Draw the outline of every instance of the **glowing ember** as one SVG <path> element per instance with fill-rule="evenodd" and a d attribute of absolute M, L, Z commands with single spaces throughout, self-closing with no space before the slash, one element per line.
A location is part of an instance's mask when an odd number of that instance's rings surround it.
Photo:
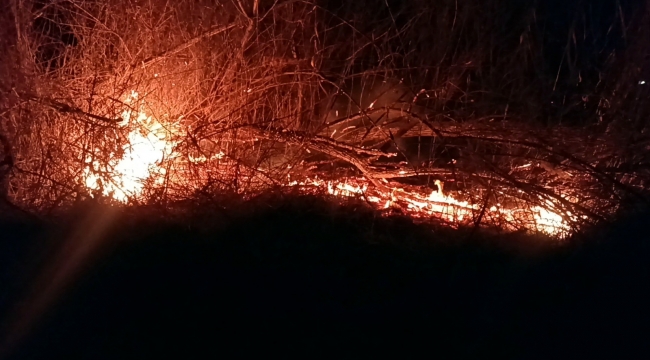
<path fill-rule="evenodd" d="M 144 186 L 144 180 L 153 179 L 155 183 L 162 183 L 166 170 L 160 166 L 162 161 L 172 155 L 175 144 L 168 140 L 170 134 L 169 130 L 165 129 L 160 122 L 145 113 L 144 108 L 144 102 L 138 100 L 138 93 L 133 91 L 124 102 L 128 106 L 138 107 L 137 112 L 130 108 L 125 109 L 122 114 L 123 121 L 118 126 L 129 130 L 127 143 L 123 145 L 123 156 L 119 158 L 112 158 L 106 166 L 87 157 L 89 165 L 84 172 L 85 184 L 89 189 L 100 191 L 102 195 L 110 197 L 121 202 L 127 202 L 129 198 L 141 194 Z"/>
<path fill-rule="evenodd" d="M 535 214 L 534 217 L 538 232 L 539 231 L 551 234 L 556 234 L 560 232 L 569 230 L 568 226 L 562 217 L 558 214 L 552 212 L 545 208 L 538 206 L 534 206 L 533 210 Z"/>
<path fill-rule="evenodd" d="M 560 236 L 568 234 L 570 229 L 565 218 L 552 211 L 554 204 L 548 201 L 542 206 L 536 206 L 529 209 L 510 209 L 497 204 L 483 211 L 482 206 L 457 199 L 443 191 L 444 184 L 437 179 L 435 183 L 438 190 L 427 195 L 413 191 L 385 186 L 373 186 L 366 178 L 361 177 L 338 181 L 328 181 L 317 179 L 306 179 L 300 182 L 295 181 L 290 182 L 286 185 L 320 189 L 334 196 L 343 197 L 361 197 L 378 209 L 396 207 L 400 208 L 410 216 L 422 218 L 437 218 L 448 222 L 453 225 L 469 224 L 482 212 L 486 221 L 495 221 L 512 230 L 523 228 L 552 235 Z M 125 203 L 143 193 L 145 184 L 162 184 L 167 174 L 162 165 L 163 161 L 176 157 L 173 150 L 176 144 L 170 137 L 179 135 L 179 131 L 164 127 L 159 121 L 146 113 L 144 100 L 138 98 L 138 93 L 132 92 L 124 101 L 125 107 L 121 117 L 123 121 L 118 125 L 124 130 L 128 131 L 127 140 L 119 157 L 112 153 L 107 165 L 89 155 L 86 159 L 87 166 L 83 173 L 85 186 L 97 193 L 114 199 Z M 212 155 L 188 156 L 189 161 L 195 164 L 201 164 L 222 159 L 225 155 L 222 151 Z M 95 155 L 100 154 L 100 149 L 95 149 Z"/>
<path fill-rule="evenodd" d="M 308 179 L 302 182 L 294 181 L 288 184 L 289 186 L 314 187 L 326 190 L 330 195 L 346 197 L 362 196 L 369 202 L 373 204 L 378 208 L 389 208 L 399 203 L 405 204 L 407 213 L 414 217 L 435 217 L 456 224 L 466 222 L 472 219 L 477 212 L 481 211 L 481 206 L 458 200 L 449 195 L 445 195 L 442 191 L 442 182 L 436 182 L 439 190 L 431 192 L 428 196 L 406 191 L 395 187 L 389 192 L 379 191 L 369 186 L 367 180 L 363 178 L 353 178 L 346 181 L 326 181 L 318 179 Z M 508 209 L 500 206 L 493 206 L 485 211 L 494 218 L 505 219 L 507 224 L 519 224 L 529 230 L 556 236 L 566 235 L 570 231 L 570 227 L 562 216 L 550 210 L 554 205 L 547 201 L 548 209 L 537 205 L 528 211 L 524 211 L 520 209 Z M 514 225 L 509 225 L 515 230 Z"/>

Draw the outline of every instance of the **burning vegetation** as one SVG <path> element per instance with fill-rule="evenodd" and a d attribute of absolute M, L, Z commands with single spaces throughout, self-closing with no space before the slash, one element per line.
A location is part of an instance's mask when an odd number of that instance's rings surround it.
<path fill-rule="evenodd" d="M 339 197 L 357 197 L 383 213 L 402 213 L 418 219 L 442 221 L 452 226 L 488 226 L 510 231 L 540 232 L 561 237 L 615 214 L 622 204 L 645 202 L 649 176 L 648 90 L 643 79 L 650 69 L 643 57 L 650 41 L 648 8 L 619 7 L 606 36 L 614 46 L 586 47 L 601 37 L 600 30 L 565 28 L 570 40 L 559 53 L 551 45 L 567 33 L 545 32 L 543 24 L 555 16 L 550 8 L 526 0 L 518 7 L 492 3 L 412 0 L 399 5 L 376 1 L 341 3 L 326 1 L 196 1 L 62 2 L 43 0 L 31 2 L 10 1 L 1 12 L 3 30 L 0 124 L 2 197 L 31 212 L 48 213 L 87 198 L 130 204 L 154 204 L 171 207 L 175 202 L 209 198 L 216 193 L 234 193 L 246 197 L 269 191 L 297 191 Z M 597 20 L 574 15 L 587 25 Z"/>

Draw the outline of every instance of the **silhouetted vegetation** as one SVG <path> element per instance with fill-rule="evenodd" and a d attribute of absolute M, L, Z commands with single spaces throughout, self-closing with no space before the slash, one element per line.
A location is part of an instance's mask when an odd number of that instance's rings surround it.
<path fill-rule="evenodd" d="M 99 245 L 78 272 L 70 272 L 72 283 L 33 324 L 12 358 L 21 359 L 86 357 L 96 359 L 262 355 L 297 353 L 312 356 L 328 353 L 359 356 L 381 355 L 392 349 L 405 356 L 419 352 L 428 356 L 544 358 L 554 357 L 633 358 L 650 353 L 645 337 L 650 319 L 647 260 L 650 253 L 645 214 L 613 224 L 565 244 L 549 243 L 550 239 L 446 229 L 415 224 L 405 217 L 379 218 L 355 204 L 337 207 L 313 197 L 272 201 L 259 201 L 220 213 L 216 209 L 181 219 L 142 216 L 147 210 L 118 210 Z M 44 287 L 60 273 L 51 261 L 62 268 L 76 255 L 60 251 L 76 232 L 114 210 L 84 208 L 63 225 L 38 227 L 2 227 L 3 233 L 15 234 L 2 242 L 3 314 L 25 314 L 47 292 L 33 287 L 39 264 Z M 25 266 L 26 248 L 33 266 Z M 5 326 L 4 335 L 13 328 Z"/>
<path fill-rule="evenodd" d="M 448 193 L 479 208 L 509 205 L 531 218 L 539 206 L 560 215 L 575 229 L 610 218 L 624 200 L 644 201 L 648 179 L 647 122 L 650 81 L 647 58 L 650 35 L 648 3 L 636 1 L 506 1 L 500 0 L 314 1 L 95 1 L 65 2 L 41 0 L 30 3 L 14 0 L 3 5 L 0 50 L 7 60 L 0 62 L 0 142 L 3 146 L 0 161 L 0 196 L 31 212 L 48 213 L 89 197 L 111 197 L 133 204 L 175 202 L 225 192 L 248 195 L 309 178 L 340 178 L 342 173 L 362 177 L 375 189 L 386 194 L 406 183 L 426 187 L 436 180 L 444 182 Z M 145 164 L 120 163 L 134 154 L 137 141 L 156 142 L 155 156 Z M 481 221 L 517 229 L 527 227 L 517 221 L 482 216 Z M 124 176 L 134 167 L 140 167 L 135 183 Z"/>
<path fill-rule="evenodd" d="M 416 353 L 440 357 L 549 359 L 559 357 L 620 359 L 650 357 L 650 307 L 647 216 L 650 175 L 650 1 L 509 0 L 326 0 L 32 1 L 12 0 L 0 3 L 0 353 L 12 359 L 202 357 L 299 353 L 307 359 L 328 351 L 361 359 L 394 351 L 402 359 Z M 441 216 L 457 200 L 468 202 L 461 215 Z M 562 225 L 535 226 L 545 210 Z M 444 209 L 425 212 L 427 194 Z M 341 183 L 363 190 L 340 192 Z M 571 237 L 545 237 L 544 232 Z M 144 153 L 145 162 L 131 161 Z"/>

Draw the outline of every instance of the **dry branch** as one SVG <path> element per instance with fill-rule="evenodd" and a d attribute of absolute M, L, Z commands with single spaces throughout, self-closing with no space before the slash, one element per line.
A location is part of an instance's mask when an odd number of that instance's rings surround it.
<path fill-rule="evenodd" d="M 235 27 L 237 27 L 235 23 L 221 26 L 216 26 L 201 34 L 175 47 L 148 58 L 140 62 L 134 63 L 130 66 L 133 68 L 140 66 L 144 68 L 154 64 L 159 61 L 172 56 L 182 51 L 187 49 L 196 44 L 200 41 L 205 39 L 222 33 Z"/>
<path fill-rule="evenodd" d="M 30 10 L 16 8 L 14 33 L 9 38 L 21 42 L 5 48 L 14 55 L 17 72 L 10 61 L 0 63 L 0 88 L 10 96 L 0 97 L 0 119 L 6 127 L 0 142 L 13 145 L 11 159 L 6 148 L 2 168 L 12 168 L 8 195 L 35 210 L 45 210 L 100 191 L 91 183 L 120 183 L 114 177 L 119 161 L 128 162 L 134 139 L 166 142 L 165 155 L 141 168 L 156 168 L 163 177 L 140 180 L 141 190 L 128 201 L 155 201 L 186 200 L 211 191 L 233 191 L 243 195 L 286 184 L 288 178 L 329 171 L 343 161 L 381 192 L 389 193 L 398 188 L 409 188 L 400 195 L 413 204 L 422 200 L 413 194 L 431 191 L 431 180 L 444 183 L 446 192 L 471 203 L 476 222 L 491 221 L 489 207 L 508 204 L 521 209 L 549 208 L 578 223 L 609 217 L 625 197 L 643 201 L 650 179 L 648 149 L 650 142 L 642 133 L 647 113 L 639 105 L 635 124 L 614 118 L 630 118 L 621 104 L 628 104 L 633 90 L 603 80 L 603 89 L 592 119 L 599 119 L 595 126 L 562 126 L 550 114 L 549 100 L 565 95 L 550 91 L 542 68 L 543 52 L 525 39 L 542 38 L 528 22 L 516 36 L 519 41 L 502 40 L 503 24 L 511 24 L 516 12 L 477 8 L 473 2 L 410 0 L 386 12 L 386 2 L 345 2 L 335 9 L 324 3 L 307 1 L 267 3 L 257 1 L 225 3 L 220 9 L 202 1 L 150 2 L 52 2 L 34 12 L 48 26 L 36 27 Z M 492 54 L 509 52 L 512 56 L 496 60 Z M 610 131 L 614 124 L 625 124 L 619 132 Z M 578 103 L 585 110 L 595 101 Z M 616 101 L 614 90 L 626 94 Z M 116 114 L 130 114 L 127 122 Z M 564 115 L 574 104 L 560 111 Z"/>
<path fill-rule="evenodd" d="M 114 126 L 118 123 L 122 122 L 124 120 L 121 118 L 111 118 L 87 112 L 75 106 L 66 104 L 55 100 L 42 97 L 38 97 L 34 95 L 28 94 L 23 94 L 20 98 L 28 99 L 33 101 L 47 106 L 61 113 L 73 114 L 80 115 L 109 124 L 110 126 Z"/>

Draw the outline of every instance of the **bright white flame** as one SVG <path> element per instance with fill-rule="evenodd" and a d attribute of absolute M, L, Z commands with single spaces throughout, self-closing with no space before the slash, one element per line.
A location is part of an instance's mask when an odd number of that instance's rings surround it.
<path fill-rule="evenodd" d="M 208 157 L 204 155 L 197 156 L 189 155 L 188 157 L 190 162 L 197 164 L 203 163 L 214 160 L 218 160 L 222 159 L 225 155 L 222 151 L 219 152 L 214 154 Z"/>
<path fill-rule="evenodd" d="M 84 170 L 85 180 L 85 185 L 92 190 L 101 191 L 103 196 L 109 196 L 121 202 L 127 202 L 129 197 L 135 196 L 142 193 L 145 179 L 153 178 L 158 183 L 162 183 L 166 172 L 160 165 L 163 160 L 170 157 L 173 152 L 174 142 L 168 141 L 169 131 L 163 127 L 161 123 L 146 114 L 144 110 L 144 102 L 138 102 L 138 93 L 133 90 L 124 102 L 128 106 L 138 106 L 137 113 L 129 107 L 122 112 L 122 121 L 119 126 L 130 130 L 127 137 L 128 141 L 123 147 L 123 157 L 111 159 L 107 165 L 103 166 L 96 160 L 87 159 L 89 166 Z M 98 169 L 106 169 L 104 174 L 99 173 Z"/>
<path fill-rule="evenodd" d="M 165 127 L 156 119 L 146 113 L 144 100 L 140 100 L 137 92 L 133 91 L 125 100 L 125 106 L 119 126 L 128 131 L 128 142 L 122 146 L 122 157 L 113 156 L 106 165 L 90 157 L 86 159 L 88 165 L 84 171 L 84 183 L 88 188 L 124 203 L 143 192 L 145 181 L 153 180 L 153 184 L 162 184 L 166 175 L 165 169 L 161 166 L 163 161 L 175 157 L 173 149 L 176 143 L 170 139 L 171 130 Z M 453 223 L 458 223 L 472 219 L 481 206 L 456 199 L 442 191 L 443 187 L 442 182 L 437 182 L 438 190 L 426 195 L 397 188 L 386 191 L 370 186 L 366 178 L 352 178 L 345 181 L 326 181 L 318 179 L 307 179 L 301 182 L 295 181 L 287 182 L 291 186 L 308 186 L 323 189 L 333 196 L 348 197 L 361 196 L 378 208 L 386 209 L 395 206 L 402 206 L 413 217 L 437 217 Z M 537 206 L 527 211 L 520 209 L 507 209 L 498 204 L 486 210 L 490 217 L 504 219 L 507 223 L 521 224 L 529 230 L 542 232 L 552 235 L 566 234 L 570 229 L 565 219 L 551 210 L 554 206 L 548 201 L 545 207 Z M 193 163 L 201 163 L 225 157 L 224 153 L 220 152 L 209 156 L 202 155 L 197 157 L 189 156 L 189 161 Z M 383 179 L 384 184 L 389 184 Z M 531 166 L 527 164 L 521 167 Z"/>

